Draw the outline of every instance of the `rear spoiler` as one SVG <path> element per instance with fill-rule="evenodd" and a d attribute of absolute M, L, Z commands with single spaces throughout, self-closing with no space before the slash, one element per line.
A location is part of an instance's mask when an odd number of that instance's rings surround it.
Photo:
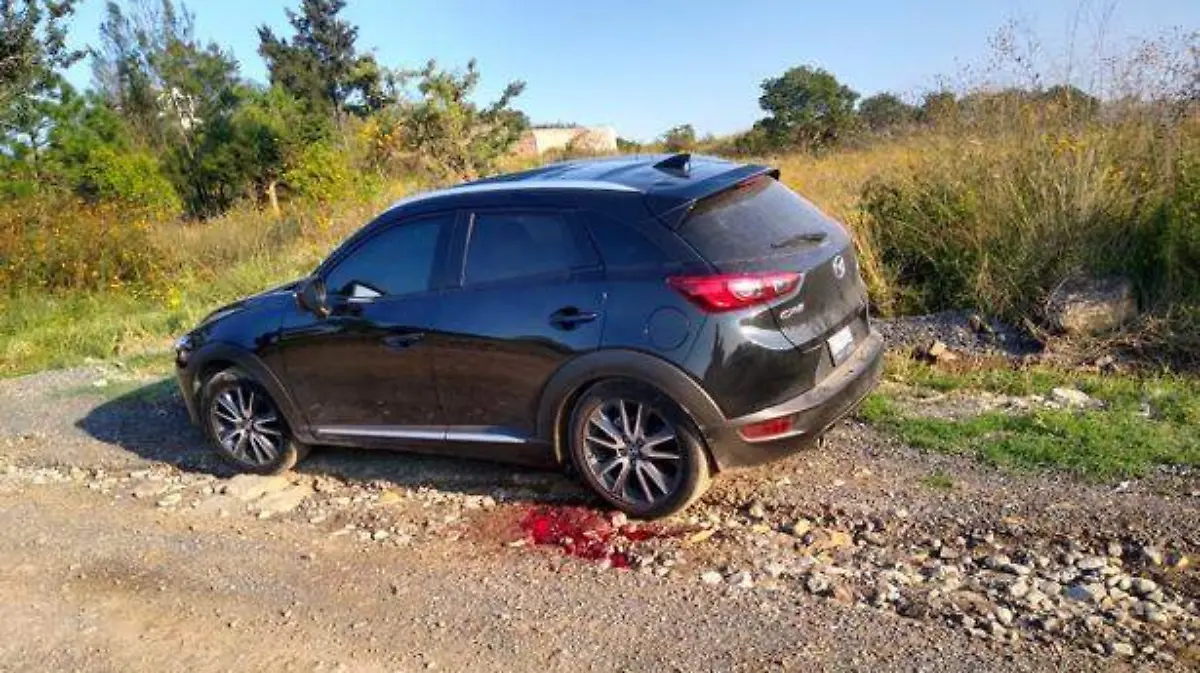
<path fill-rule="evenodd" d="M 666 189 L 658 189 L 645 194 L 646 205 L 656 217 L 672 230 L 677 230 L 698 201 L 735 187 L 747 181 L 766 175 L 776 179 L 781 176 L 778 169 L 760 165 L 741 165 L 728 171 L 716 174 L 694 182 L 688 181 L 679 182 Z"/>

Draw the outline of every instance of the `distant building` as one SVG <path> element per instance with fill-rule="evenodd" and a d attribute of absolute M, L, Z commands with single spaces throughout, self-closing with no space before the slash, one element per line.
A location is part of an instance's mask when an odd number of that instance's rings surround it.
<path fill-rule="evenodd" d="M 517 154 L 524 156 L 534 156 L 541 155 L 549 151 L 571 149 L 583 152 L 605 153 L 617 151 L 617 134 L 612 127 L 602 127 L 534 128 L 526 131 L 519 140 L 515 150 Z"/>

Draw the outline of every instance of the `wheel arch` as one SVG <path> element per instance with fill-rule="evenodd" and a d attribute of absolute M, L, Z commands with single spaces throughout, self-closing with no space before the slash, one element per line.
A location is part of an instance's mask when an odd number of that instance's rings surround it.
<path fill-rule="evenodd" d="M 193 357 L 195 376 L 195 385 L 199 391 L 210 376 L 233 366 L 243 370 L 265 389 L 286 421 L 289 429 L 296 439 L 307 443 L 312 441 L 306 418 L 273 370 L 254 353 L 234 344 L 223 342 L 210 342 L 202 347 Z"/>
<path fill-rule="evenodd" d="M 556 462 L 569 465 L 569 459 L 563 445 L 571 410 L 583 392 L 598 382 L 613 379 L 627 379 L 653 387 L 672 399 L 695 424 L 707 443 L 709 437 L 708 429 L 724 423 L 724 417 L 718 406 L 696 381 L 679 367 L 659 357 L 640 351 L 621 349 L 611 349 L 592 352 L 574 359 L 559 368 L 544 387 L 537 412 L 537 436 L 545 440 L 551 445 Z M 710 466 L 715 472 L 717 465 L 711 451 L 707 450 Z"/>

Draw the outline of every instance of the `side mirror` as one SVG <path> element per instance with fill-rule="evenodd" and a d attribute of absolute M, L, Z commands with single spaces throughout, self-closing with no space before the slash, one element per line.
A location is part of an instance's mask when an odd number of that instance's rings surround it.
<path fill-rule="evenodd" d="M 326 317 L 331 313 L 327 301 L 327 292 L 324 280 L 319 277 L 315 276 L 304 280 L 296 292 L 297 301 L 300 307 L 311 312 L 320 318 Z"/>

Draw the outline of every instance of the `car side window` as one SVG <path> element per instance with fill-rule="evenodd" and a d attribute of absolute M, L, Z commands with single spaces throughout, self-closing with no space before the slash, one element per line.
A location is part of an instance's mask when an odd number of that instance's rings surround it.
<path fill-rule="evenodd" d="M 554 273 L 567 273 L 574 269 L 596 264 L 595 254 L 582 231 L 577 228 L 573 219 L 562 213 L 552 212 L 503 212 L 476 212 L 472 221 L 470 239 L 467 246 L 464 274 L 465 285 L 472 285 Z"/>
<path fill-rule="evenodd" d="M 454 215 L 448 214 L 397 224 L 366 240 L 336 264 L 325 277 L 329 293 L 357 299 L 369 299 L 389 295 L 402 295 L 428 291 L 433 281 L 435 262 L 438 256 L 438 244 L 443 234 L 453 223 Z"/>
<path fill-rule="evenodd" d="M 660 266 L 669 259 L 658 245 L 634 228 L 616 220 L 598 213 L 590 213 L 590 231 L 606 267 L 610 269 L 619 269 L 648 266 Z"/>

